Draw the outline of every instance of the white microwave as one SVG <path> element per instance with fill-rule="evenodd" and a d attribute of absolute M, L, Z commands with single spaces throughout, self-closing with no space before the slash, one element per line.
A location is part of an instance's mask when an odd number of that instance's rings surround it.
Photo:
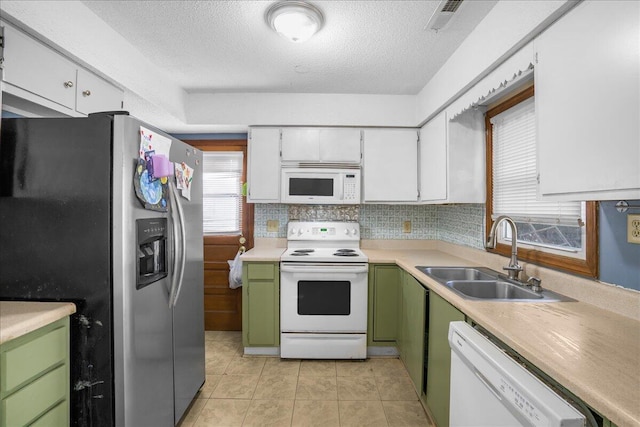
<path fill-rule="evenodd" d="M 281 202 L 293 204 L 361 204 L 361 199 L 360 195 L 361 179 L 360 169 L 291 168 L 282 168 L 281 191 Z"/>

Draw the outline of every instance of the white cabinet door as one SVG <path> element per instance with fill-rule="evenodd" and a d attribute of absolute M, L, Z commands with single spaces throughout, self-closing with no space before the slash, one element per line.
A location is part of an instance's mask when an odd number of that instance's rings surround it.
<path fill-rule="evenodd" d="M 280 129 L 274 128 L 251 128 L 250 133 L 248 152 L 248 192 L 247 201 L 251 203 L 278 203 L 280 198 Z"/>
<path fill-rule="evenodd" d="M 357 128 L 328 128 L 319 130 L 319 154 L 321 162 L 356 163 L 360 163 L 361 159 L 361 130 Z"/>
<path fill-rule="evenodd" d="M 282 128 L 282 161 L 295 161 L 302 162 L 307 161 L 316 162 L 320 160 L 319 139 L 319 130 L 312 128 Z"/>
<path fill-rule="evenodd" d="M 479 111 L 468 111 L 459 115 L 450 121 L 444 111 L 423 126 L 420 138 L 420 201 L 426 203 L 484 203 L 486 196 L 485 142 L 484 135 L 484 121 L 483 114 Z"/>
<path fill-rule="evenodd" d="M 123 107 L 122 103 L 124 95 L 121 90 L 93 74 L 83 69 L 79 68 L 77 78 L 77 100 L 76 111 L 86 114 L 103 111 L 110 111 L 121 110 Z"/>
<path fill-rule="evenodd" d="M 364 161 L 363 167 L 364 197 L 364 202 L 416 202 L 418 197 L 417 180 L 417 129 L 364 129 L 363 145 Z"/>
<path fill-rule="evenodd" d="M 72 110 L 75 109 L 76 93 L 76 72 L 77 68 L 74 63 L 48 47 L 24 33 L 4 23 L 5 29 L 4 67 L 3 80 L 12 85 Z"/>
<path fill-rule="evenodd" d="M 535 96 L 538 137 L 538 150 L 539 192 L 544 197 L 566 200 L 596 200 L 640 198 L 640 95 L 640 1 L 583 1 L 536 39 Z"/>
<path fill-rule="evenodd" d="M 442 112 L 431 120 L 421 128 L 420 135 L 420 197 L 422 201 L 443 201 L 447 199 L 447 175 L 448 171 L 447 152 L 447 128 L 446 113 Z"/>

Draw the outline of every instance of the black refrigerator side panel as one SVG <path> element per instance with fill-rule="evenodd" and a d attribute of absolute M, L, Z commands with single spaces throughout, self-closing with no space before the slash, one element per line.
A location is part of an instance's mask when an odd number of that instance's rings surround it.
<path fill-rule="evenodd" d="M 38 300 L 74 302 L 78 309 L 71 319 L 71 425 L 86 426 L 109 426 L 113 424 L 112 338 L 111 207 L 112 169 L 111 165 L 112 119 L 106 115 L 88 118 L 39 119 L 2 119 L 0 146 L 0 300 Z"/>

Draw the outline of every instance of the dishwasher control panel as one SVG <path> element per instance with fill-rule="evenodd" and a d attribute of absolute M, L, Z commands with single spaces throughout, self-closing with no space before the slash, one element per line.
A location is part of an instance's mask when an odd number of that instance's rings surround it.
<path fill-rule="evenodd" d="M 514 404 L 513 408 L 518 411 L 528 419 L 533 425 L 537 426 L 548 425 L 548 420 L 546 416 L 536 408 L 532 402 L 525 396 L 523 392 L 513 385 L 503 377 L 500 380 L 499 389 L 502 394 L 510 401 Z"/>

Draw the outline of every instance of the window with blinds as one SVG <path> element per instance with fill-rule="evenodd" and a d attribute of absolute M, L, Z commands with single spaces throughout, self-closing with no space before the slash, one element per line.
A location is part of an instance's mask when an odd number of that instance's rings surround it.
<path fill-rule="evenodd" d="M 493 186 L 492 203 L 492 220 L 501 215 L 507 215 L 514 219 L 518 228 L 518 241 L 535 246 L 570 252 L 583 253 L 585 211 L 583 202 L 564 202 L 537 200 L 536 127 L 534 98 L 532 97 L 491 118 L 493 137 L 492 145 L 493 149 L 492 182 Z M 510 241 L 510 230 L 505 224 L 502 231 L 502 239 Z"/>
<path fill-rule="evenodd" d="M 210 235 L 240 235 L 242 231 L 242 182 L 243 152 L 204 151 L 203 156 L 203 225 L 204 233 Z"/>

